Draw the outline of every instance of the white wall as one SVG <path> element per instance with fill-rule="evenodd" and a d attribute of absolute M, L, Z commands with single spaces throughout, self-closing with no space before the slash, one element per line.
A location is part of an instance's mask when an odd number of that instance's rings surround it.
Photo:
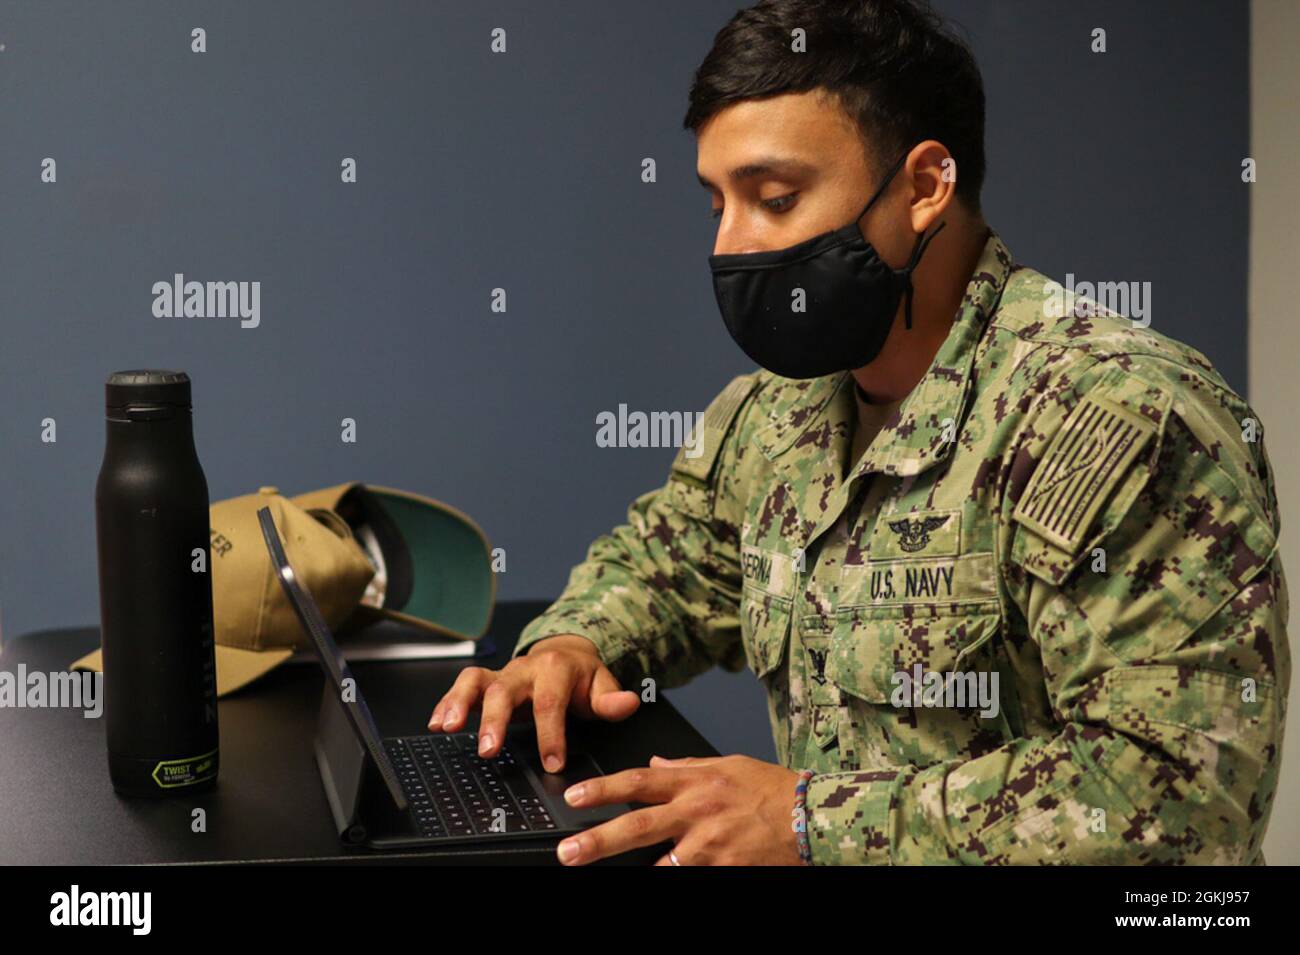
<path fill-rule="evenodd" d="M 1297 438 L 1297 415 L 1300 410 L 1300 319 L 1295 286 L 1300 274 L 1300 44 L 1300 4 L 1294 0 L 1253 0 L 1251 32 L 1251 155 L 1257 162 L 1257 182 L 1242 187 L 1250 189 L 1249 344 L 1249 400 L 1264 424 L 1266 445 L 1274 471 L 1283 524 L 1281 547 L 1293 602 L 1300 602 L 1300 442 Z M 1282 778 L 1265 843 L 1265 857 L 1270 864 L 1300 864 L 1300 713 L 1296 706 L 1300 680 L 1293 679 L 1288 732 L 1283 751 Z M 1292 654 L 1300 652 L 1292 633 Z"/>

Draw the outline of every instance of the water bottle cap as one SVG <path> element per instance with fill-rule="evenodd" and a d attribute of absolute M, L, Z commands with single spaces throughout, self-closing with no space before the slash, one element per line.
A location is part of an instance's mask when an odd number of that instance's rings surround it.
<path fill-rule="evenodd" d="M 134 405 L 165 406 L 191 408 L 191 384 L 188 375 L 182 371 L 159 370 L 129 370 L 112 373 L 106 381 L 106 404 L 108 409 L 120 409 Z"/>

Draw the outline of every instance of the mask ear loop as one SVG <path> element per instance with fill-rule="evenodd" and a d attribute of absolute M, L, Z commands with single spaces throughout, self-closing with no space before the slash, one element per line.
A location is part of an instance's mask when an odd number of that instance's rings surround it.
<path fill-rule="evenodd" d="M 887 188 L 907 158 L 907 153 L 903 153 L 898 159 L 886 175 L 877 189 L 868 200 L 854 221 L 859 222 L 879 197 Z"/>
<path fill-rule="evenodd" d="M 912 274 L 930 241 L 946 226 L 946 220 L 927 236 L 923 234 L 918 237 L 909 261 L 899 273 L 903 277 L 905 294 L 905 329 L 912 330 L 912 307 L 913 295 Z M 855 222 L 859 222 L 889 185 L 907 158 L 906 151 L 898 159 L 863 208 Z"/>
<path fill-rule="evenodd" d="M 927 235 L 919 235 L 908 263 L 897 273 L 903 276 L 905 300 L 905 328 L 910 331 L 912 327 L 912 310 L 913 292 L 912 273 L 917 266 L 921 257 L 931 240 L 941 232 L 946 225 L 946 219 L 932 232 Z"/>

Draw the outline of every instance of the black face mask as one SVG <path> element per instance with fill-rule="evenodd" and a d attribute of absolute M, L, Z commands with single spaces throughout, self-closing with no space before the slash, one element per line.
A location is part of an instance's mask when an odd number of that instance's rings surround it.
<path fill-rule="evenodd" d="M 929 242 L 947 223 L 943 223 L 927 236 L 919 236 L 907 265 L 897 271 L 886 264 L 861 232 L 858 223 L 892 181 L 906 156 L 898 161 L 852 223 L 781 250 L 709 256 L 715 293 L 727 330 L 744 352 L 761 367 L 786 378 L 811 378 L 863 367 L 880 355 L 901 299 L 905 295 L 906 328 L 911 329 L 912 274 Z M 793 311 L 794 289 L 803 289 L 805 312 Z"/>

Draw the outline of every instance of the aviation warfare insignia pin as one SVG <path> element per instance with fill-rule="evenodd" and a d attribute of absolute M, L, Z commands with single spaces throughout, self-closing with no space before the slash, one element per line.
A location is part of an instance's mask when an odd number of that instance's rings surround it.
<path fill-rule="evenodd" d="M 949 515 L 942 516 L 929 516 L 915 521 L 905 518 L 889 522 L 889 528 L 899 536 L 898 545 L 901 550 L 911 553 L 923 550 L 930 542 L 930 532 L 944 525 L 949 520 Z"/>

